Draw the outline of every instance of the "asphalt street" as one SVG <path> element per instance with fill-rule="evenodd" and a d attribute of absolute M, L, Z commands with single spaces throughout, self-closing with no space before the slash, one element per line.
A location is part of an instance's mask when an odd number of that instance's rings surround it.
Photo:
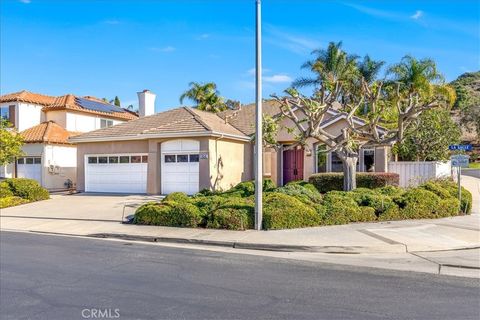
<path fill-rule="evenodd" d="M 21 233 L 1 232 L 0 240 L 0 319 L 7 319 L 246 319 L 453 319 L 480 319 L 480 281 L 473 279 L 335 265 L 247 255 L 166 247 L 158 245 Z"/>

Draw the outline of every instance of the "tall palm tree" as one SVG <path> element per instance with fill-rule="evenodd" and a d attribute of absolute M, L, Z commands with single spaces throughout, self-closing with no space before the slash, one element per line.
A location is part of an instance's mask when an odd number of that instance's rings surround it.
<path fill-rule="evenodd" d="M 316 59 L 308 61 L 302 65 L 302 68 L 311 70 L 315 75 L 315 77 L 306 77 L 295 80 L 292 84 L 293 87 L 304 87 L 313 86 L 317 89 L 327 83 L 347 82 L 353 79 L 358 73 L 356 62 L 359 56 L 346 54 L 348 53 L 342 50 L 342 42 L 335 43 L 331 41 L 327 49 L 322 49 L 314 50 L 312 54 L 316 55 Z"/>
<path fill-rule="evenodd" d="M 383 61 L 376 61 L 372 59 L 371 59 L 369 55 L 365 55 L 362 61 L 358 62 L 358 69 L 360 74 L 365 80 L 368 84 L 371 84 L 376 80 L 381 69 L 385 64 L 385 62 Z"/>
<path fill-rule="evenodd" d="M 180 97 L 180 103 L 184 103 L 183 102 L 186 98 L 194 102 L 199 110 L 207 111 L 212 112 L 217 112 L 225 110 L 226 106 L 219 92 L 215 83 L 211 82 L 207 83 L 202 83 L 193 82 L 189 83 L 190 89 L 184 92 Z"/>

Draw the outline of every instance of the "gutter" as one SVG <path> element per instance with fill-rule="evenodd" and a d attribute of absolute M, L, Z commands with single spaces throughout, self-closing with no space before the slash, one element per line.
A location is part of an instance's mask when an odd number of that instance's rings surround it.
<path fill-rule="evenodd" d="M 122 141 L 143 140 L 159 138 L 169 138 L 192 137 L 209 137 L 230 138 L 235 140 L 246 141 L 250 142 L 251 138 L 247 136 L 242 136 L 231 134 L 227 134 L 214 131 L 208 131 L 206 132 L 190 132 L 174 133 L 152 134 L 141 134 L 126 136 L 100 137 L 95 138 L 95 137 L 90 138 L 72 137 L 67 140 L 72 143 L 106 142 L 111 141 Z"/>

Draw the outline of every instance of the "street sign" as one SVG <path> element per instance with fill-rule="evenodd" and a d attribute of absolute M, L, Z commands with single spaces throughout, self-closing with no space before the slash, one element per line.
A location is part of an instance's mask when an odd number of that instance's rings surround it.
<path fill-rule="evenodd" d="M 466 151 L 471 151 L 473 148 L 471 144 L 467 144 L 469 145 L 451 145 L 449 146 L 449 150 L 455 151 L 453 150 Z"/>
<path fill-rule="evenodd" d="M 469 165 L 469 156 L 467 155 L 452 155 L 451 158 L 450 157 L 452 167 L 468 167 Z"/>

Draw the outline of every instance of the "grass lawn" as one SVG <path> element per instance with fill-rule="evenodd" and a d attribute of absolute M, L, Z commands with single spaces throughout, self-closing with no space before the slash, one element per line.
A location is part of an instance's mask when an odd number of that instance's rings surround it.
<path fill-rule="evenodd" d="M 477 163 L 470 163 L 469 166 L 470 169 L 480 169 L 480 162 L 475 162 Z"/>

